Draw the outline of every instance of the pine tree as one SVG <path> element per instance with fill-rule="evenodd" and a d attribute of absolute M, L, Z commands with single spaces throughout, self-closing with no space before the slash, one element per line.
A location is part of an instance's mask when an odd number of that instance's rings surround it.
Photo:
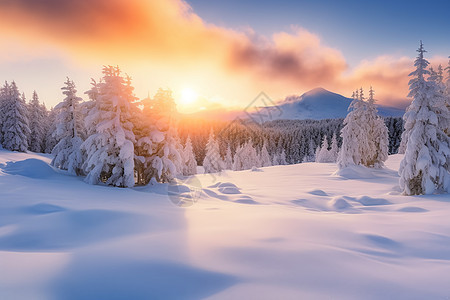
<path fill-rule="evenodd" d="M 30 134 L 27 106 L 23 98 L 22 98 L 15 82 L 13 81 L 9 86 L 6 82 L 3 88 L 4 92 L 3 91 L 4 96 L 2 108 L 3 120 L 1 131 L 2 130 L 3 146 L 6 150 L 25 152 L 28 148 L 28 137 Z"/>
<path fill-rule="evenodd" d="M 42 105 L 40 104 L 38 96 L 35 90 L 34 91 L 30 102 L 28 106 L 29 116 L 29 125 L 31 132 L 29 139 L 29 149 L 34 152 L 43 152 L 44 148 L 45 132 L 45 116 L 46 112 Z"/>
<path fill-rule="evenodd" d="M 51 153 L 53 149 L 59 141 L 56 137 L 53 136 L 53 134 L 56 130 L 56 118 L 58 113 L 56 109 L 55 108 L 51 108 L 48 114 L 46 122 L 45 146 L 44 153 Z"/>
<path fill-rule="evenodd" d="M 197 174 L 197 162 L 194 155 L 193 150 L 192 143 L 190 137 L 191 136 L 188 136 L 183 153 L 184 161 L 183 171 L 183 175 L 187 176 L 189 175 L 193 175 Z"/>
<path fill-rule="evenodd" d="M 364 126 L 368 132 L 367 131 L 368 139 L 368 144 L 367 151 L 362 157 L 362 164 L 368 167 L 383 167 L 385 162 L 388 157 L 388 151 L 389 141 L 388 130 L 383 119 L 378 116 L 377 109 L 375 105 L 374 92 L 371 86 L 369 93 L 369 97 L 366 106 L 366 114 Z"/>
<path fill-rule="evenodd" d="M 208 141 L 206 145 L 206 154 L 203 162 L 203 166 L 205 171 L 205 173 L 213 173 L 220 172 L 225 168 L 224 163 L 220 155 L 219 146 L 218 142 L 215 139 L 213 131 L 211 130 Z"/>
<path fill-rule="evenodd" d="M 312 138 L 310 138 L 309 141 L 308 145 L 308 149 L 307 153 L 304 157 L 302 162 L 305 163 L 309 162 L 313 162 L 316 160 L 316 156 L 314 148 L 314 142 Z M 320 151 L 320 147 L 318 147 L 318 151 Z"/>
<path fill-rule="evenodd" d="M 368 152 L 368 140 L 367 133 L 364 127 L 363 127 L 366 121 L 365 118 L 366 103 L 361 99 L 365 99 L 363 95 L 359 95 L 358 99 L 353 100 L 349 107 L 350 112 L 349 112 L 344 120 L 344 126 L 341 131 L 342 140 L 342 144 L 337 163 L 340 169 L 353 165 L 360 165 L 362 162 L 363 154 Z M 363 92 L 361 88 L 361 93 Z"/>
<path fill-rule="evenodd" d="M 177 133 L 176 116 L 177 112 L 175 102 L 173 98 L 171 90 L 159 89 L 152 100 L 144 102 L 144 115 L 154 121 L 157 130 L 163 133 L 163 139 L 157 146 L 155 154 L 150 157 L 151 164 L 147 170 L 149 173 L 150 178 L 154 178 L 159 182 L 169 182 L 176 176 L 183 173 L 183 160 L 182 156 L 183 148 L 181 144 Z"/>
<path fill-rule="evenodd" d="M 447 107 L 447 110 L 450 109 L 448 96 L 446 94 L 446 88 L 443 79 L 443 70 L 441 65 L 438 66 L 438 72 L 436 72 L 430 68 L 430 75 L 428 79 L 434 86 L 435 90 L 434 89 L 435 95 L 435 102 L 441 103 Z M 446 133 L 449 137 L 450 129 L 450 119 L 446 113 L 441 110 L 436 111 L 436 112 L 440 129 Z"/>
<path fill-rule="evenodd" d="M 408 141 L 404 157 L 400 165 L 399 173 L 400 177 L 400 186 L 404 194 L 409 195 L 429 194 L 433 193 L 437 190 L 444 190 L 448 191 L 450 186 L 449 164 L 450 150 L 450 142 L 449 138 L 440 128 L 437 113 L 448 115 L 448 110 L 443 102 L 439 100 L 438 89 L 433 81 L 427 81 L 424 76 L 430 73 L 426 67 L 430 64 L 424 57 L 425 50 L 421 41 L 418 51 L 418 55 L 414 64 L 416 68 L 409 76 L 414 77 L 409 81 L 410 92 L 408 96 L 414 98 L 404 115 L 405 125 L 405 131 L 407 131 Z"/>
<path fill-rule="evenodd" d="M 3 138 L 2 127 L 5 120 L 5 110 L 8 96 L 9 90 L 9 85 L 6 81 L 5 84 L 5 85 L 1 87 L 0 88 L 0 149 L 2 146 L 3 142 Z"/>
<path fill-rule="evenodd" d="M 447 76 L 445 82 L 445 87 L 446 105 L 448 110 L 450 110 L 450 59 L 449 60 L 448 65 L 445 69 L 447 72 Z M 447 132 L 447 136 L 450 136 L 450 129 L 447 129 L 446 134 Z M 448 57 L 450 58 L 450 56 Z"/>
<path fill-rule="evenodd" d="M 318 162 L 319 156 L 320 158 L 321 145 L 319 144 L 316 149 L 315 154 L 315 162 Z"/>
<path fill-rule="evenodd" d="M 81 148 L 83 141 L 80 135 L 82 119 L 79 109 L 79 103 L 83 100 L 75 94 L 77 91 L 74 83 L 68 77 L 63 88 L 62 86 L 63 93 L 66 97 L 62 102 L 57 105 L 55 109 L 59 112 L 55 121 L 55 131 L 53 135 L 58 142 L 52 150 L 54 157 L 51 163 L 51 165 L 64 170 L 68 170 L 70 174 L 83 175 L 82 169 L 83 159 Z"/>
<path fill-rule="evenodd" d="M 132 93 L 133 89 L 131 85 L 127 83 L 121 75 L 121 70 L 117 67 L 108 66 L 103 68 L 103 81 L 97 84 L 96 89 L 95 104 L 90 111 L 86 119 L 87 128 L 91 127 L 93 134 L 88 137 L 81 147 L 82 151 L 85 151 L 87 158 L 84 165 L 84 170 L 87 175 L 85 180 L 91 184 L 97 184 L 102 182 L 106 184 L 121 187 L 131 187 L 135 185 L 134 174 L 134 147 L 135 137 L 133 131 L 133 125 L 131 121 L 131 108 L 136 98 Z"/>
<path fill-rule="evenodd" d="M 449 57 L 448 65 L 445 69 L 446 73 L 447 71 L 446 82 L 445 80 L 446 84 L 446 93 L 449 98 L 450 96 L 450 55 Z"/>
<path fill-rule="evenodd" d="M 285 150 L 283 148 L 279 157 L 279 165 L 287 165 L 286 156 Z"/>
<path fill-rule="evenodd" d="M 264 167 L 272 166 L 272 164 L 270 156 L 267 149 L 267 144 L 268 143 L 264 142 L 263 147 L 262 147 L 260 156 L 261 166 Z"/>
<path fill-rule="evenodd" d="M 152 163 L 159 149 L 158 148 L 164 140 L 164 134 L 158 129 L 152 116 L 145 112 L 145 106 L 143 111 L 135 106 L 132 111 L 132 115 L 133 131 L 135 136 L 136 142 L 134 146 L 135 156 L 135 163 L 136 181 L 138 185 L 145 185 L 149 183 L 152 178 L 156 176 L 156 172 L 152 165 Z"/>
<path fill-rule="evenodd" d="M 365 101 L 364 92 L 362 86 L 359 91 L 359 100 L 361 101 Z"/>
<path fill-rule="evenodd" d="M 244 151 L 243 146 L 239 145 L 238 146 L 236 149 L 233 159 L 233 165 L 232 169 L 235 171 L 245 170 L 244 169 L 245 165 L 243 164 L 245 163 L 243 157 L 244 156 L 243 153 Z"/>
<path fill-rule="evenodd" d="M 331 150 L 330 148 L 329 154 L 330 162 L 336 162 L 338 158 L 339 150 L 338 144 L 335 132 L 332 137 Z"/>
<path fill-rule="evenodd" d="M 258 155 L 256 150 L 251 140 L 249 140 L 244 146 L 244 154 L 246 158 L 247 159 L 243 160 L 245 165 L 245 169 L 253 169 L 251 168 L 256 167 L 260 166 L 260 162 L 258 159 Z"/>
<path fill-rule="evenodd" d="M 225 169 L 230 170 L 234 169 L 233 168 L 233 159 L 232 152 L 229 144 L 227 147 L 225 158 L 225 162 L 224 160 L 225 165 Z"/>
<path fill-rule="evenodd" d="M 328 149 L 329 145 L 326 136 L 325 136 L 323 140 L 322 145 L 316 157 L 316 162 L 321 163 L 325 163 L 330 162 L 329 150 Z"/>

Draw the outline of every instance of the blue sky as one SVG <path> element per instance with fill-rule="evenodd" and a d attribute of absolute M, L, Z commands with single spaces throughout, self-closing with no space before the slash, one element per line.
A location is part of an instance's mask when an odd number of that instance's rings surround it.
<path fill-rule="evenodd" d="M 296 25 L 311 31 L 321 37 L 324 44 L 340 50 L 351 65 L 355 65 L 364 59 L 369 59 L 385 54 L 403 56 L 414 56 L 414 51 L 417 47 L 419 40 L 423 40 L 430 55 L 437 55 L 446 56 L 450 55 L 450 1 L 431 0 L 427 1 L 341 1 L 323 0 L 319 1 L 285 0 L 272 1 L 264 0 L 259 1 L 239 0 L 218 1 L 198 0 L 187 0 L 195 12 L 208 22 L 233 28 L 251 27 L 259 33 L 269 35 L 277 31 L 289 30 L 291 25 Z"/>

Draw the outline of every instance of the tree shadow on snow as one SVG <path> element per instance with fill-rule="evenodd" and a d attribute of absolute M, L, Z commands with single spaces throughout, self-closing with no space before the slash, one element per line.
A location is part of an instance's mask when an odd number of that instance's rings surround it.
<path fill-rule="evenodd" d="M 61 277 L 54 282 L 52 288 L 55 294 L 55 299 L 70 300 L 83 299 L 88 300 L 107 299 L 111 300 L 120 299 L 198 299 L 210 296 L 236 283 L 236 278 L 223 274 L 209 271 L 178 263 L 163 261 L 148 261 L 128 260 L 121 258 L 101 261 L 95 261 L 96 268 L 92 268 L 89 261 L 73 261 Z"/>

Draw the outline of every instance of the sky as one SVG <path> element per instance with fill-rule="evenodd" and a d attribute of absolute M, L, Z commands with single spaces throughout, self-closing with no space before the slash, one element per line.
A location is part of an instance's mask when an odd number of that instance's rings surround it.
<path fill-rule="evenodd" d="M 367 89 L 372 85 L 379 103 L 391 106 L 405 107 L 408 103 L 408 75 L 411 70 L 419 41 L 423 40 L 431 64 L 447 64 L 450 53 L 450 18 L 446 17 L 450 9 L 450 1 L 298 1 L 291 0 L 261 1 L 152 0 L 0 0 L 0 80 L 14 80 L 29 98 L 35 89 L 48 107 L 56 105 L 63 97 L 60 89 L 67 75 L 74 81 L 81 96 L 90 86 L 90 80 L 100 78 L 102 65 L 119 65 L 123 71 L 132 77 L 136 95 L 141 98 L 154 94 L 158 88 L 171 88 L 181 111 L 190 112 L 203 108 L 244 108 L 262 91 L 266 92 L 275 101 L 319 87 L 348 96 L 358 87 Z"/>

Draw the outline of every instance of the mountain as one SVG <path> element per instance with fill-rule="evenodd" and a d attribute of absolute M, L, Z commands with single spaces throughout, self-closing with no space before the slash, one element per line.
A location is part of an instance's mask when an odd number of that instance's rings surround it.
<path fill-rule="evenodd" d="M 347 115 L 349 106 L 352 101 L 352 99 L 343 96 L 329 91 L 322 88 L 317 88 L 307 92 L 300 96 L 292 96 L 288 97 L 283 101 L 279 103 L 276 107 L 261 107 L 258 114 L 264 113 L 272 115 L 272 119 L 313 119 L 318 120 L 322 119 L 343 118 Z M 401 109 L 387 106 L 377 105 L 379 115 L 383 116 L 402 117 L 405 111 Z"/>

